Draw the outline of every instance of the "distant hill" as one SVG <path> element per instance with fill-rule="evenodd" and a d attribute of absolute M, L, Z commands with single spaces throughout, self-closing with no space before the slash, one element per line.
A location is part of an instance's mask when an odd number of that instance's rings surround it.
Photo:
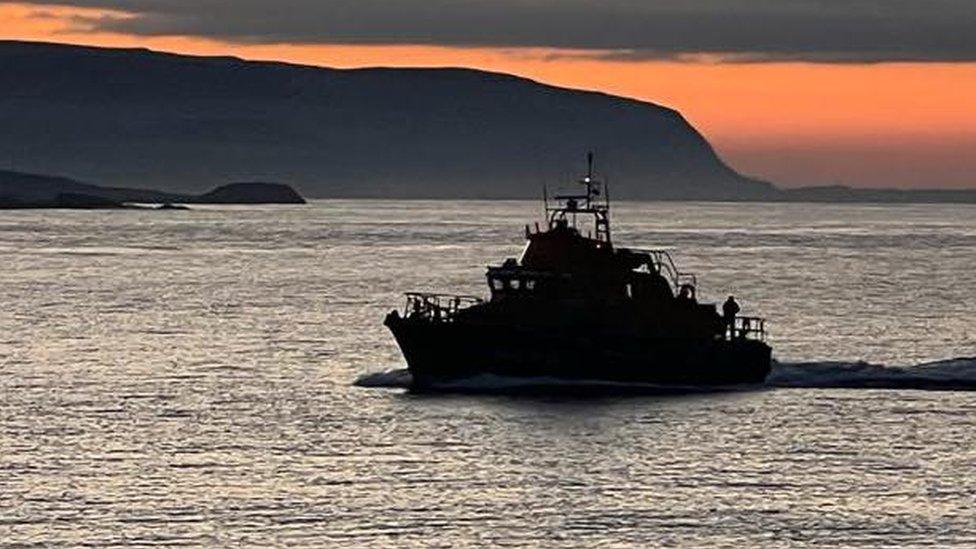
<path fill-rule="evenodd" d="M 580 172 L 584 151 L 596 150 L 599 170 L 609 178 L 615 198 L 755 199 L 773 191 L 771 185 L 739 175 L 719 159 L 710 145 L 678 112 L 654 104 L 597 93 L 560 88 L 509 75 L 464 69 L 384 69 L 340 70 L 266 62 L 248 62 L 230 57 L 206 58 L 159 53 L 138 49 L 105 49 L 54 44 L 0 41 L 0 167 L 39 173 L 64 173 L 114 186 L 151 187 L 174 193 L 198 193 L 225 180 L 288 180 L 305 196 L 464 197 L 537 197 L 542 187 Z"/>
<path fill-rule="evenodd" d="M 0 170 L 0 208 L 52 207 L 57 208 L 95 208 L 118 207 L 126 203 L 225 204 L 302 204 L 306 201 L 293 189 L 287 185 L 272 183 L 237 183 L 225 185 L 200 195 L 183 194 L 151 190 L 101 186 L 82 182 L 69 178 Z"/>

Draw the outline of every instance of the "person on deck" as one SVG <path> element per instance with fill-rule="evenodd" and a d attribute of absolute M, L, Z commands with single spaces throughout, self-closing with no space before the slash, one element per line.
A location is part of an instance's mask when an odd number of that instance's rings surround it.
<path fill-rule="evenodd" d="M 730 339 L 734 339 L 736 335 L 735 332 L 735 317 L 740 311 L 740 307 L 731 294 L 723 306 L 723 314 L 725 323 L 727 327 Z"/>

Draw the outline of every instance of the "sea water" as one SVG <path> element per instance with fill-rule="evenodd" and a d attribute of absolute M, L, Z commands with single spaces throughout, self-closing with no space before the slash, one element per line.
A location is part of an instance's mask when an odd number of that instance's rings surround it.
<path fill-rule="evenodd" d="M 0 546 L 42 546 L 555 547 L 851 547 L 906 546 L 972 547 L 976 544 L 976 393 L 976 332 L 976 206 L 644 203 L 615 203 L 613 236 L 618 245 L 670 248 L 681 269 L 698 275 L 701 299 L 720 302 L 733 293 L 747 314 L 766 316 L 777 363 L 768 387 L 743 392 L 661 396 L 417 395 L 404 391 L 403 360 L 381 320 L 411 290 L 485 294 L 484 267 L 520 253 L 526 224 L 542 216 L 537 202 L 420 201 L 317 201 L 302 207 L 196 207 L 190 211 L 3 211 L 0 224 Z"/>

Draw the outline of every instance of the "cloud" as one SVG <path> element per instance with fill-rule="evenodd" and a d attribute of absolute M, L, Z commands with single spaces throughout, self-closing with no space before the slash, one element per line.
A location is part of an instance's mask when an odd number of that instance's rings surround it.
<path fill-rule="evenodd" d="M 95 17 L 74 17 L 73 24 L 84 29 L 150 36 L 167 35 L 199 36 L 240 43 L 289 44 L 427 45 L 464 47 L 549 48 L 586 56 L 631 60 L 656 58 L 755 61 L 795 60 L 829 62 L 934 61 L 976 61 L 976 2 L 967 0 L 459 0 L 17 0 L 26 3 L 110 9 L 112 13 Z"/>

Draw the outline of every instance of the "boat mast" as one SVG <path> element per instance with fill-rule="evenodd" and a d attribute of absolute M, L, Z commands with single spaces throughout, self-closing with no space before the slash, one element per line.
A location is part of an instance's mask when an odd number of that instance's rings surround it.
<path fill-rule="evenodd" d="M 603 184 L 604 192 L 603 191 L 604 199 L 602 203 L 596 203 L 596 197 L 600 195 L 600 183 L 594 179 L 594 154 L 591 150 L 587 155 L 588 170 L 585 180 L 587 188 L 587 208 L 593 211 L 595 219 L 595 231 L 597 240 L 601 240 L 609 243 L 611 241 L 609 215 L 609 195 L 606 184 Z"/>
<path fill-rule="evenodd" d="M 591 214 L 594 218 L 594 231 L 596 240 L 611 244 L 611 236 L 609 216 L 609 199 L 606 184 L 597 180 L 594 174 L 594 152 L 587 152 L 587 171 L 585 176 L 578 181 L 586 187 L 586 194 L 570 194 L 556 195 L 554 198 L 557 204 L 553 206 L 548 206 L 548 196 L 544 195 L 545 204 L 550 230 L 558 225 L 568 223 L 567 215 L 572 217 L 572 226 L 576 227 L 576 218 L 578 214 Z M 599 200 L 602 186 L 603 200 Z"/>

